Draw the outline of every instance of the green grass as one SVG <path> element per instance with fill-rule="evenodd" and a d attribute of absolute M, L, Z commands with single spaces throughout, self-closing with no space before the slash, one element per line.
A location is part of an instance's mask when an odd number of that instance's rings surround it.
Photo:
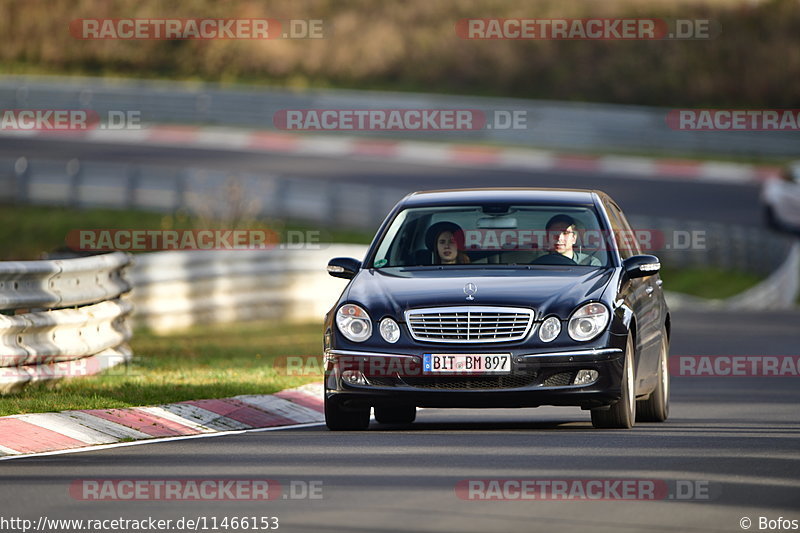
<path fill-rule="evenodd" d="M 131 228 L 152 229 L 163 228 L 172 222 L 170 218 L 159 214 L 130 210 L 91 209 L 79 210 L 61 207 L 2 205 L 0 209 L 0 241 L 3 245 L 0 250 L 0 260 L 28 260 L 39 259 L 41 254 L 66 246 L 66 239 L 69 231 L 79 229 Z"/>
<path fill-rule="evenodd" d="M 664 281 L 664 290 L 682 293 L 710 299 L 721 299 L 734 296 L 750 288 L 762 280 L 758 275 L 739 272 L 732 272 L 709 268 L 696 268 L 684 269 L 662 268 L 661 277 Z"/>
<path fill-rule="evenodd" d="M 270 229 L 281 235 L 290 230 L 319 230 L 321 242 L 353 243 L 364 244 L 370 242 L 372 235 L 362 231 L 342 229 L 332 230 L 307 223 L 264 218 L 241 221 L 234 223 L 223 221 L 209 221 L 181 212 L 165 214 L 125 209 L 76 209 L 67 207 L 0 205 L 0 257 L 0 261 L 40 259 L 42 254 L 66 247 L 66 236 L 73 230 L 108 229 L 128 229 L 151 230 L 158 229 L 225 228 Z"/>
<path fill-rule="evenodd" d="M 274 321 L 197 327 L 180 334 L 165 337 L 137 330 L 131 343 L 135 356 L 130 364 L 112 369 L 95 376 L 32 385 L 13 395 L 0 396 L 0 416 L 15 414 L 80 409 L 117 408 L 167 403 L 196 399 L 229 397 L 244 394 L 266 394 L 322 379 L 321 362 L 322 328 L 320 324 L 288 324 Z M 287 369 L 284 356 L 310 356 L 303 372 Z"/>

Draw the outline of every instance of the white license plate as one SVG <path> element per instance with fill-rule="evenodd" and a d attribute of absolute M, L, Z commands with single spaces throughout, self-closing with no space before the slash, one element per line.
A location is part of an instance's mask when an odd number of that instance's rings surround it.
<path fill-rule="evenodd" d="M 431 374 L 490 374 L 511 373 L 511 354 L 423 354 L 423 372 Z"/>

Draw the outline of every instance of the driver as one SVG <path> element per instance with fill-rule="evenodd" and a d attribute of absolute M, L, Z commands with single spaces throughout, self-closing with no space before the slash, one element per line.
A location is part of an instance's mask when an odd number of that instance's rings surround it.
<path fill-rule="evenodd" d="M 545 228 L 548 241 L 547 245 L 550 254 L 559 254 L 571 260 L 580 265 L 601 266 L 600 260 L 593 256 L 574 250 L 574 247 L 577 241 L 576 222 L 572 217 L 564 214 L 560 214 L 552 217 L 547 223 Z"/>

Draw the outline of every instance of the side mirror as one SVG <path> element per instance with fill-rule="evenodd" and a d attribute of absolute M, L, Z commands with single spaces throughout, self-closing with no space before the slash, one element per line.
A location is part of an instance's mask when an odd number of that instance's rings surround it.
<path fill-rule="evenodd" d="M 630 279 L 647 277 L 657 273 L 660 271 L 660 261 L 656 256 L 650 255 L 636 255 L 623 260 L 623 268 L 628 278 Z"/>
<path fill-rule="evenodd" d="M 327 268 L 328 273 L 332 276 L 347 279 L 352 279 L 361 267 L 361 262 L 353 258 L 339 257 L 338 258 L 334 258 L 329 261 Z"/>

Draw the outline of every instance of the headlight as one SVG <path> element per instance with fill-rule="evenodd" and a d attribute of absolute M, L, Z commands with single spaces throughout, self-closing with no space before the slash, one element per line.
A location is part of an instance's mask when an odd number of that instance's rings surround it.
<path fill-rule="evenodd" d="M 603 304 L 597 303 L 589 303 L 579 308 L 575 311 L 570 319 L 568 326 L 568 331 L 571 338 L 577 341 L 587 341 L 592 339 L 602 332 L 608 324 L 610 316 L 608 309 Z"/>
<path fill-rule="evenodd" d="M 380 322 L 379 329 L 381 335 L 384 340 L 390 343 L 394 343 L 398 341 L 400 336 L 400 329 L 397 323 L 391 318 L 386 317 Z"/>
<path fill-rule="evenodd" d="M 551 342 L 558 336 L 561 330 L 561 321 L 556 316 L 551 316 L 545 320 L 540 327 L 539 332 L 539 338 L 544 342 Z"/>
<path fill-rule="evenodd" d="M 354 342 L 363 342 L 371 336 L 372 330 L 371 319 L 365 310 L 357 305 L 351 304 L 345 304 L 338 309 L 336 316 L 336 323 L 338 328 L 346 338 Z"/>

